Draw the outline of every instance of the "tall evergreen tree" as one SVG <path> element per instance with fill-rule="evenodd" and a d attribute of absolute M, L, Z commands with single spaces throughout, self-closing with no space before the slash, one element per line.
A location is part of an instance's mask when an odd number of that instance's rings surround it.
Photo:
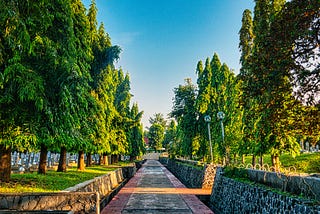
<path fill-rule="evenodd" d="M 144 112 L 139 112 L 139 111 L 137 103 L 134 103 L 131 109 L 130 113 L 130 117 L 133 122 L 133 123 L 129 129 L 128 132 L 129 138 L 128 136 L 129 144 L 129 153 L 131 161 L 137 159 L 135 158 L 142 155 L 145 151 L 145 149 L 143 137 L 143 129 L 142 125 L 141 120 L 143 113 Z"/>
<path fill-rule="evenodd" d="M 253 154 L 252 163 L 255 166 L 255 161 L 256 155 L 260 152 L 257 148 L 257 141 L 255 131 L 256 133 L 255 125 L 258 120 L 259 122 L 258 108 L 258 101 L 255 97 L 251 97 L 250 84 L 252 80 L 252 72 L 250 71 L 250 67 L 254 37 L 253 28 L 253 22 L 251 14 L 251 11 L 247 9 L 243 13 L 242 22 L 242 26 L 239 32 L 240 41 L 239 46 L 241 53 L 240 60 L 242 67 L 241 67 L 239 76 L 241 83 L 241 92 L 242 90 L 241 103 L 244 109 L 243 122 L 244 134 L 243 139 L 241 142 L 242 147 L 239 147 L 239 153 L 243 155 L 248 154 Z"/>
<path fill-rule="evenodd" d="M 72 13 L 71 16 L 72 17 L 75 48 L 76 51 L 74 57 L 75 61 L 72 68 L 73 72 L 72 80 L 70 77 L 70 89 L 75 107 L 74 111 L 74 115 L 77 115 L 77 123 L 72 125 L 77 127 L 78 136 L 76 145 L 72 149 L 77 153 L 79 150 L 80 156 L 84 156 L 84 152 L 90 151 L 92 148 L 92 143 L 93 139 L 90 139 L 94 132 L 89 121 L 93 114 L 92 109 L 95 104 L 94 100 L 90 93 L 91 87 L 90 89 L 89 82 L 91 81 L 90 70 L 90 65 L 92 58 L 92 54 L 89 37 L 90 35 L 89 26 L 89 22 L 87 17 L 85 8 L 81 1 L 75 0 L 71 2 Z M 84 170 L 84 159 L 79 158 L 78 169 L 80 170 Z M 61 163 L 62 168 L 58 169 L 60 171 L 65 171 L 66 163 Z M 65 160 L 66 158 L 61 159 Z"/>
<path fill-rule="evenodd" d="M 197 81 L 198 91 L 195 106 L 196 104 L 196 110 L 199 114 L 198 119 L 198 131 L 200 136 L 199 141 L 200 139 L 200 147 L 197 155 L 202 158 L 210 155 L 208 151 L 210 151 L 209 144 L 208 136 L 207 125 L 204 120 L 205 116 L 210 114 L 210 103 L 212 99 L 212 86 L 211 82 L 212 78 L 212 71 L 211 67 L 210 58 L 207 58 L 205 64 L 204 69 L 201 61 L 198 62 L 196 71 L 198 75 Z M 215 160 L 216 146 L 214 143 L 213 148 L 213 155 Z"/>
<path fill-rule="evenodd" d="M 292 124 L 292 118 L 287 116 L 295 103 L 291 94 L 292 90 L 289 80 L 289 71 L 282 67 L 282 62 L 278 60 L 277 55 L 278 48 L 271 39 L 272 37 L 271 27 L 273 22 L 279 17 L 279 13 L 285 2 L 281 0 L 277 1 L 261 0 L 256 0 L 255 12 L 253 30 L 255 36 L 252 50 L 252 54 L 249 61 L 250 78 L 249 78 L 246 86 L 247 90 L 254 99 L 257 99 L 258 105 L 258 115 L 259 121 L 256 125 L 259 136 L 259 143 L 258 147 L 261 154 L 270 152 L 272 156 L 274 166 L 279 169 L 279 156 L 282 152 L 287 151 L 297 153 L 297 144 L 292 135 L 288 134 L 284 124 Z"/>
<path fill-rule="evenodd" d="M 171 151 L 169 152 L 174 152 L 173 149 L 175 148 L 173 148 L 177 141 L 177 128 L 175 120 L 172 119 L 169 123 L 165 131 L 165 135 L 163 143 L 163 147 Z"/>
<path fill-rule="evenodd" d="M 164 139 L 164 134 L 166 125 L 166 121 L 161 113 L 156 113 L 153 118 L 151 117 L 150 116 L 149 121 L 151 125 L 148 131 L 148 135 L 147 136 L 149 140 L 149 147 L 155 150 L 160 150 L 158 149 L 162 148 L 162 144 Z"/>
<path fill-rule="evenodd" d="M 127 154 L 129 150 L 129 146 L 126 132 L 129 132 L 131 120 L 130 117 L 130 102 L 131 98 L 130 89 L 130 81 L 129 74 L 124 75 L 123 71 L 121 69 L 116 72 L 117 78 L 117 85 L 115 94 L 114 105 L 117 112 L 116 116 L 114 119 L 113 123 L 116 139 L 116 141 L 111 142 L 112 151 L 112 155 L 116 156 L 122 154 Z"/>
<path fill-rule="evenodd" d="M 0 14 L 0 25 L 2 30 L 0 34 L 0 111 L 1 129 L 0 133 L 1 137 L 0 144 L 0 180 L 8 182 L 10 178 L 11 168 L 11 150 L 16 149 L 22 151 L 29 148 L 34 148 L 36 140 L 36 130 L 39 126 L 38 120 L 39 118 L 37 112 L 44 110 L 44 80 L 39 72 L 29 60 L 35 53 L 33 46 L 40 36 L 37 35 L 37 31 L 46 31 L 51 19 L 51 15 L 45 13 L 46 9 L 43 5 L 32 1 L 29 3 L 22 1 L 16 0 L 8 2 L 1 1 L 2 8 Z M 43 18 L 40 22 L 38 18 L 41 14 Z"/>
<path fill-rule="evenodd" d="M 178 125 L 181 131 L 182 155 L 190 158 L 197 153 L 197 151 L 199 148 L 199 143 L 196 139 L 197 129 L 197 113 L 195 108 L 196 96 L 196 86 L 192 84 L 191 79 L 185 79 L 185 85 L 181 85 L 177 88 L 174 89 L 174 94 L 175 94 L 173 110 L 172 109 L 171 116 L 173 117 L 178 121 Z"/>

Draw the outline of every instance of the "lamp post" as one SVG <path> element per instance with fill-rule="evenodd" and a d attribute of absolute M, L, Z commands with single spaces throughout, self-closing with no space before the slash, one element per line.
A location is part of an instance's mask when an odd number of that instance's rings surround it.
<path fill-rule="evenodd" d="M 208 131 L 208 135 L 210 146 L 210 152 L 211 158 L 211 162 L 213 162 L 213 156 L 212 147 L 211 136 L 210 127 L 211 117 L 208 115 L 207 114 L 204 118 L 204 119 L 207 124 Z"/>
<path fill-rule="evenodd" d="M 223 146 L 225 146 L 224 135 L 224 131 L 223 120 L 225 117 L 225 116 L 224 112 L 220 111 L 217 113 L 217 117 L 220 121 L 221 129 L 222 136 Z"/>

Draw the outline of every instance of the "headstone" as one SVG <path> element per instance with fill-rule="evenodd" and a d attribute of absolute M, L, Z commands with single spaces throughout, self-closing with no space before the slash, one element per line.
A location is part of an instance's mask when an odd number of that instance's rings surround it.
<path fill-rule="evenodd" d="M 49 150 L 47 157 L 47 166 L 50 167 L 51 167 L 51 153 Z"/>
<path fill-rule="evenodd" d="M 26 155 L 26 164 L 25 164 L 27 169 L 29 169 L 31 166 L 31 162 L 30 164 L 31 158 L 31 153 L 27 152 Z"/>
<path fill-rule="evenodd" d="M 20 161 L 20 156 L 19 152 L 16 153 L 16 157 L 15 164 L 13 165 L 18 166 Z"/>
<path fill-rule="evenodd" d="M 23 166 L 25 165 L 25 154 L 24 153 L 20 153 L 20 158 L 21 160 L 20 165 Z"/>
<path fill-rule="evenodd" d="M 308 153 L 310 151 L 309 142 L 306 142 L 306 149 Z"/>
<path fill-rule="evenodd" d="M 302 150 L 304 150 L 304 144 L 302 140 L 300 140 L 301 151 Z"/>
<path fill-rule="evenodd" d="M 319 145 L 316 145 L 316 152 L 319 152 Z"/>
<path fill-rule="evenodd" d="M 95 163 L 98 164 L 99 164 L 100 155 L 98 154 L 96 154 L 95 157 Z"/>
<path fill-rule="evenodd" d="M 17 152 L 15 151 L 12 156 L 12 165 L 16 165 L 18 156 Z"/>
<path fill-rule="evenodd" d="M 69 166 L 70 154 L 71 153 L 67 153 L 66 156 L 66 165 Z"/>
<path fill-rule="evenodd" d="M 25 168 L 22 166 L 19 167 L 19 172 L 21 173 L 25 172 Z"/>
<path fill-rule="evenodd" d="M 38 153 L 36 153 L 34 157 L 33 164 L 38 165 L 39 161 L 39 158 L 40 154 Z"/>

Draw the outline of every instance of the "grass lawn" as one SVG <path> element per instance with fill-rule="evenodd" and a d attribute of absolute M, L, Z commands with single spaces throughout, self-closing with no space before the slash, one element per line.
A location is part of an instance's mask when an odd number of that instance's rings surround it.
<path fill-rule="evenodd" d="M 40 175 L 35 172 L 31 173 L 17 174 L 12 174 L 10 183 L 0 183 L 0 193 L 6 193 L 13 192 L 11 193 L 24 192 L 56 192 L 73 186 L 84 181 L 89 180 L 107 173 L 116 169 L 117 168 L 112 167 L 98 166 L 94 166 L 90 167 L 86 167 L 85 171 L 77 171 L 77 167 L 70 167 L 66 173 L 62 172 L 51 171 L 49 170 L 46 175 Z"/>
<path fill-rule="evenodd" d="M 291 172 L 295 172 L 293 168 L 295 168 L 297 173 L 320 173 L 320 152 L 315 152 L 317 153 L 304 153 L 299 155 L 294 158 L 289 154 L 284 154 L 280 156 L 281 167 L 288 169 L 289 169 L 289 167 Z M 271 156 L 269 155 L 265 155 L 264 158 L 264 164 L 269 164 L 267 165 L 272 166 L 271 161 Z M 252 160 L 252 156 L 247 156 L 245 159 L 245 165 L 250 164 Z M 256 161 L 258 164 L 258 157 Z"/>

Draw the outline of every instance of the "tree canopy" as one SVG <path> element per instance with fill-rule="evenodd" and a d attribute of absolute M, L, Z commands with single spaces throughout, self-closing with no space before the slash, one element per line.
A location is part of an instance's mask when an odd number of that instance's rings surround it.
<path fill-rule="evenodd" d="M 88 12 L 80 0 L 62 0 L 53 3 L 45 0 L 37 1 L 29 1 L 15 0 L 10 2 L 1 1 L 0 23 L 2 30 L 0 34 L 0 160 L 0 180 L 6 181 L 10 180 L 11 151 L 37 151 L 41 148 L 41 160 L 39 166 L 39 173 L 45 173 L 45 163 L 47 151 L 61 151 L 61 170 L 64 171 L 63 166 L 65 151 L 82 154 L 87 153 L 110 154 L 130 154 L 134 156 L 140 156 L 144 150 L 140 124 L 142 112 L 138 112 L 138 105 L 134 104 L 131 108 L 130 78 L 129 74 L 115 68 L 114 62 L 119 59 L 121 47 L 112 45 L 110 36 L 106 32 L 102 22 L 98 27 L 96 18 L 97 12 L 95 1 L 91 2 Z"/>

